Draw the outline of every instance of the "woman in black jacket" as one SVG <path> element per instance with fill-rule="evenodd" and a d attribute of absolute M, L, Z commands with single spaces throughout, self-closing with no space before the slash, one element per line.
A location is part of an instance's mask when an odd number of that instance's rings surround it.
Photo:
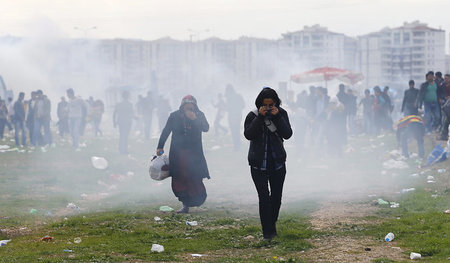
<path fill-rule="evenodd" d="M 255 101 L 256 109 L 247 115 L 244 126 L 244 135 L 250 142 L 248 157 L 252 177 L 258 193 L 260 217 L 264 239 L 269 240 L 277 235 L 276 224 L 278 217 L 281 204 L 282 192 L 286 171 L 285 163 L 286 159 L 286 152 L 283 146 L 283 140 L 291 138 L 292 132 L 287 112 L 280 107 L 281 102 L 275 90 L 265 87 L 259 94 Z"/>
<path fill-rule="evenodd" d="M 204 157 L 202 145 L 202 132 L 207 132 L 209 129 L 209 125 L 205 117 L 204 113 L 199 110 L 196 99 L 193 96 L 189 95 L 183 98 L 179 110 L 171 113 L 163 130 L 159 140 L 157 152 L 158 157 L 164 153 L 164 145 L 170 133 L 172 134 L 169 156 L 169 171 L 172 178 L 172 189 L 174 193 L 183 204 L 183 208 L 177 213 L 189 213 L 189 207 L 202 205 L 207 197 L 205 186 L 202 182 L 203 178 L 210 178 L 205 157 Z"/>

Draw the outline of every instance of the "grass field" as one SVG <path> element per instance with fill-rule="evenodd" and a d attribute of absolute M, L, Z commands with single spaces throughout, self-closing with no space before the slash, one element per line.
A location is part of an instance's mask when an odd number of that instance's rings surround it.
<path fill-rule="evenodd" d="M 358 137 L 352 139 L 344 157 L 339 159 L 332 159 L 319 155 L 306 155 L 297 151 L 294 142 L 286 142 L 288 154 L 287 175 L 280 219 L 278 223 L 279 236 L 270 242 L 263 240 L 260 228 L 256 194 L 246 161 L 246 143 L 240 152 L 233 152 L 229 138 L 215 138 L 207 133 L 203 143 L 212 179 L 204 181 L 209 195 L 205 204 L 186 215 L 159 211 L 159 207 L 165 205 L 178 209 L 180 205 L 171 192 L 170 179 L 160 182 L 152 181 L 147 172 L 149 159 L 156 147 L 156 138 L 149 141 L 133 138 L 130 145 L 131 156 L 122 156 L 117 153 L 117 137 L 85 138 L 86 146 L 79 152 L 73 151 L 68 142 L 58 141 L 57 146 L 43 151 L 39 148 L 0 153 L 0 239 L 12 239 L 7 245 L 0 248 L 0 262 L 152 262 L 159 261 L 182 262 L 380 262 L 408 261 L 410 251 L 423 254 L 421 261 L 441 262 L 450 260 L 450 216 L 442 212 L 450 207 L 450 170 L 439 174 L 436 169 L 449 167 L 447 161 L 429 168 L 417 169 L 417 159 L 406 160 L 410 169 L 383 169 L 382 162 L 399 156 L 391 152 L 396 147 L 393 134 L 378 138 Z M 110 164 L 106 170 L 97 170 L 91 166 L 90 156 L 104 156 Z M 399 208 L 370 204 L 378 198 L 399 203 Z M 382 242 L 388 231 L 397 235 L 392 243 Z M 165 251 L 161 253 L 151 251 L 152 244 L 164 245 Z M 435 142 L 427 137 L 426 146 L 429 153 Z M 435 176 L 436 183 L 426 183 L 428 175 Z M 415 191 L 401 194 L 401 189 L 415 187 Z M 186 225 L 186 221 L 198 221 L 197 226 Z M 9 138 L 0 144 L 14 146 Z M 54 239 L 48 241 L 40 241 L 46 234 Z M 395 255 L 391 253 L 397 247 L 402 249 Z M 66 207 L 73 202 L 78 208 Z M 364 247 L 370 247 L 372 251 L 365 251 Z"/>

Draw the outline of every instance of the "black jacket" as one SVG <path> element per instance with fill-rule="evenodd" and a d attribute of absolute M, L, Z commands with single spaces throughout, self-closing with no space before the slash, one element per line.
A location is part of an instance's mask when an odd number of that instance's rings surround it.
<path fill-rule="evenodd" d="M 286 159 L 286 152 L 283 145 L 283 139 L 289 139 L 292 135 L 292 131 L 287 112 L 279 106 L 279 113 L 271 118 L 277 128 L 277 132 L 270 132 L 267 127 L 264 120 L 265 117 L 259 114 L 257 115 L 253 112 L 249 112 L 245 120 L 244 127 L 244 135 L 250 142 L 248 157 L 249 166 L 261 168 L 263 162 L 265 150 L 266 138 L 266 134 L 270 135 L 270 140 L 272 144 L 272 148 L 275 152 L 276 160 L 273 160 L 277 163 L 285 163 Z"/>
<path fill-rule="evenodd" d="M 405 89 L 403 101 L 402 103 L 401 112 L 404 112 L 405 108 L 414 109 L 418 109 L 414 105 L 416 102 L 417 97 L 419 92 L 419 90 L 415 88 L 410 88 L 406 90 Z"/>
<path fill-rule="evenodd" d="M 418 108 L 421 108 L 424 101 L 428 85 L 429 84 L 427 80 L 426 82 L 422 83 L 416 100 L 416 105 L 417 103 Z M 439 100 L 445 97 L 444 90 L 443 92 L 442 86 L 435 82 L 437 87 L 437 91 L 436 89 L 437 95 L 437 101 L 435 102 L 439 103 Z"/>
<path fill-rule="evenodd" d="M 177 177 L 180 168 L 176 161 L 179 160 L 180 150 L 188 150 L 189 152 L 188 161 L 190 174 L 203 178 L 210 178 L 205 157 L 204 156 L 202 145 L 202 132 L 207 132 L 209 129 L 209 125 L 203 112 L 196 110 L 197 119 L 191 120 L 183 117 L 184 114 L 182 110 L 178 110 L 171 113 L 161 134 L 158 144 L 158 148 L 164 148 L 164 145 L 170 133 L 172 133 L 172 135 L 169 156 L 169 170 L 171 177 Z M 185 120 L 190 129 L 186 129 L 184 124 Z"/>

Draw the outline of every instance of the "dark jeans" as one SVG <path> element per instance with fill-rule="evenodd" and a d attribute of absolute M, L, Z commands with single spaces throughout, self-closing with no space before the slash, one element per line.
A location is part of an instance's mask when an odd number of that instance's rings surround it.
<path fill-rule="evenodd" d="M 424 156 L 424 139 L 425 129 L 423 124 L 419 123 L 410 123 L 401 133 L 401 139 L 402 153 L 405 157 L 409 158 L 408 145 L 408 139 L 411 138 L 416 140 L 418 145 L 419 157 L 423 158 Z"/>
<path fill-rule="evenodd" d="M 26 134 L 24 126 L 24 122 L 19 120 L 16 120 L 15 122 L 14 120 L 15 138 L 15 143 L 18 147 L 20 144 L 19 139 L 19 132 L 21 132 L 22 138 L 22 144 L 21 145 L 26 146 Z"/>
<path fill-rule="evenodd" d="M 432 132 L 433 128 L 437 128 L 440 124 L 440 119 L 441 121 L 440 114 L 440 108 L 438 103 L 436 102 L 424 102 L 424 116 L 426 128 L 427 132 Z"/>
<path fill-rule="evenodd" d="M 69 128 L 69 119 L 67 118 L 60 118 L 58 124 L 59 131 L 59 135 L 62 137 L 64 137 L 64 134 L 66 134 L 70 133 Z"/>
<path fill-rule="evenodd" d="M 281 203 L 283 186 L 286 173 L 286 169 L 284 165 L 281 169 L 275 171 L 271 170 L 267 171 L 262 171 L 251 167 L 251 175 L 258 193 L 259 203 L 259 211 L 263 234 L 264 238 L 270 238 L 276 235 L 276 224 L 279 214 Z M 268 189 L 270 184 L 270 190 Z"/>
<path fill-rule="evenodd" d="M 450 123 L 448 117 L 444 115 L 443 118 L 442 123 L 443 121 L 443 125 L 441 133 L 441 138 L 443 139 L 447 139 L 449 131 L 449 127 Z"/>

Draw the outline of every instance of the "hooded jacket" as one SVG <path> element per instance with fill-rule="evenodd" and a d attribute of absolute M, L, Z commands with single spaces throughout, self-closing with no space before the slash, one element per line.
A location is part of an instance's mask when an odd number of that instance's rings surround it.
<path fill-rule="evenodd" d="M 265 122 L 266 117 L 258 113 L 258 115 L 252 111 L 248 113 L 244 123 L 244 135 L 250 142 L 248 157 L 248 161 L 250 166 L 259 168 L 262 167 L 267 140 L 271 142 L 271 149 L 274 153 L 275 158 L 274 162 L 278 164 L 284 164 L 286 160 L 287 155 L 283 145 L 284 139 L 289 139 L 292 135 L 292 131 L 287 112 L 279 106 L 280 102 L 274 100 L 279 112 L 269 120 L 277 127 L 275 132 L 270 131 Z M 260 106 L 257 98 L 255 104 L 258 109 Z M 270 138 L 266 138 L 266 136 L 270 136 Z"/>

